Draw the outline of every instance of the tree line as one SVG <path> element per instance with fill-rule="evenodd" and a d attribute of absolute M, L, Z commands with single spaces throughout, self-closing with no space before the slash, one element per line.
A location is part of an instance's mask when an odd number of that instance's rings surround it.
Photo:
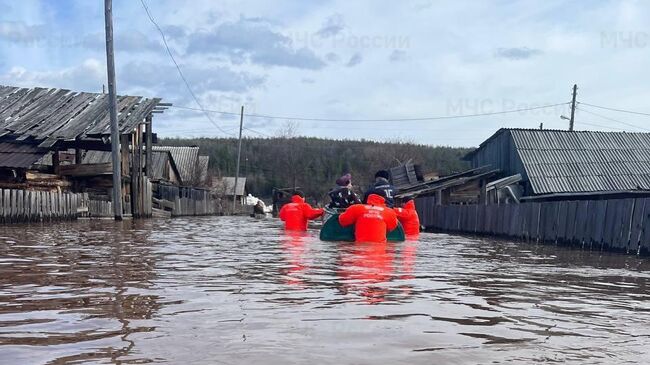
<path fill-rule="evenodd" d="M 435 147 L 405 142 L 378 142 L 363 140 L 336 140 L 307 137 L 279 137 L 275 138 L 244 138 L 242 145 L 240 175 L 247 178 L 247 191 L 259 197 L 267 198 L 271 196 L 273 188 L 299 187 L 306 195 L 318 201 L 326 201 L 327 192 L 333 188 L 335 180 L 343 174 L 348 172 L 352 174 L 354 185 L 362 192 L 374 181 L 374 173 L 378 170 L 397 166 L 409 160 L 422 166 L 424 172 L 438 172 L 441 176 L 467 169 L 469 164 L 461 159 L 470 149 L 439 146 Z M 234 176 L 236 171 L 237 139 L 233 138 L 165 138 L 159 140 L 160 144 L 174 146 L 199 146 L 200 154 L 209 156 L 209 173 L 216 177 Z"/>

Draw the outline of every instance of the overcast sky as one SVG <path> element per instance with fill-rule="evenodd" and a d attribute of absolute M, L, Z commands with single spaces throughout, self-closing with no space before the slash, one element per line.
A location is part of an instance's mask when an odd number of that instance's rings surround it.
<path fill-rule="evenodd" d="M 578 100 L 596 105 L 650 112 L 650 2 L 644 1 L 326 1 L 211 1 L 145 1 L 164 32 L 170 48 L 204 109 L 237 112 L 243 103 L 248 113 L 278 116 L 333 119 L 379 119 L 416 118 L 496 112 L 570 102 L 572 84 L 579 85 Z M 106 82 L 103 0 L 17 1 L 0 0 L 0 84 L 30 87 L 39 86 L 98 92 Z M 299 135 L 355 139 L 402 140 L 434 145 L 475 146 L 501 127 L 539 127 L 565 129 L 569 124 L 559 116 L 568 113 L 566 106 L 473 118 L 391 122 L 298 122 Z M 160 97 L 176 106 L 198 108 L 163 47 L 161 36 L 149 20 L 139 0 L 114 0 L 117 93 Z M 201 112 L 175 108 L 154 117 L 156 131 L 162 136 L 225 136 Z M 621 130 L 639 131 L 650 126 L 650 117 L 602 110 L 582 105 L 576 116 L 576 129 Z M 246 136 L 275 135 L 287 120 L 246 117 Z M 230 133 L 236 133 L 238 118 L 212 113 L 213 121 Z"/>

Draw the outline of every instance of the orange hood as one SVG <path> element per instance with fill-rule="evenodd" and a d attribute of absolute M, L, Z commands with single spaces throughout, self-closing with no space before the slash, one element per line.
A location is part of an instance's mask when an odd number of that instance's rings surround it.
<path fill-rule="evenodd" d="M 301 196 L 297 195 L 293 195 L 291 199 L 292 202 L 295 203 L 303 203 L 306 201 Z"/>
<path fill-rule="evenodd" d="M 413 200 L 411 200 L 404 204 L 403 208 L 406 209 L 410 210 L 414 210 L 416 209 L 415 205 L 415 201 Z"/>
<path fill-rule="evenodd" d="M 368 197 L 367 202 L 369 205 L 378 206 L 385 206 L 385 200 L 382 196 L 375 194 L 370 194 Z"/>

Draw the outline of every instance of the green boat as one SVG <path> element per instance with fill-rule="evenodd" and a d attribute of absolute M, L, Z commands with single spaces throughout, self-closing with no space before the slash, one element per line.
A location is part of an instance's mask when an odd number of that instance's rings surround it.
<path fill-rule="evenodd" d="M 344 241 L 353 242 L 355 241 L 354 230 L 354 225 L 346 227 L 341 226 L 338 219 L 339 214 L 332 214 L 325 222 L 320 232 L 320 239 L 323 241 Z M 400 242 L 405 241 L 405 233 L 400 223 L 398 223 L 398 227 L 387 234 L 387 240 L 391 242 Z"/>

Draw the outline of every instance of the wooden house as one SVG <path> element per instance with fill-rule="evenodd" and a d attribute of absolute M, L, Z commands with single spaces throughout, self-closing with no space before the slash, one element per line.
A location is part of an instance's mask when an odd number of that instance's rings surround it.
<path fill-rule="evenodd" d="M 0 189 L 20 189 L 28 191 L 66 191 L 75 193 L 90 190 L 107 200 L 111 197 L 110 190 L 114 188 L 110 176 L 110 164 L 103 163 L 91 164 L 82 164 L 83 156 L 94 151 L 111 151 L 108 94 L 79 92 L 62 89 L 0 86 Z M 152 131 L 152 114 L 162 112 L 171 104 L 162 103 L 160 98 L 146 98 L 138 96 L 118 96 L 117 103 L 123 180 L 121 185 L 124 213 L 136 216 L 146 216 L 151 214 L 147 200 L 151 193 L 150 178 L 153 163 L 151 149 L 144 146 L 151 146 L 155 137 Z"/>

